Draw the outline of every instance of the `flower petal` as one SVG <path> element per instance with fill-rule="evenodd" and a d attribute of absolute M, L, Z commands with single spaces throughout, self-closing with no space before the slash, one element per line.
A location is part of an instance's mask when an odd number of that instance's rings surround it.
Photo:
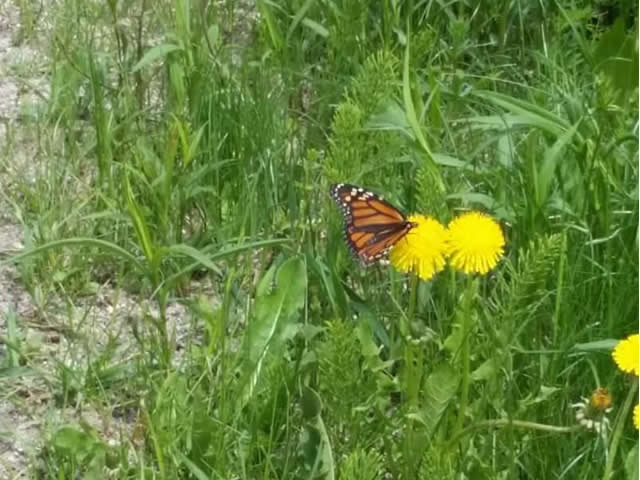
<path fill-rule="evenodd" d="M 622 371 L 628 373 L 632 373 L 638 376 L 640 368 L 638 354 L 639 356 L 639 338 L 638 334 L 633 334 L 618 343 L 612 353 L 615 362 Z"/>
<path fill-rule="evenodd" d="M 503 255 L 505 242 L 502 231 L 498 223 L 487 215 L 477 212 L 470 212 L 459 216 L 450 222 L 449 226 L 450 240 L 450 262 L 453 267 L 468 274 L 473 273 L 486 274 L 494 268 Z"/>
<path fill-rule="evenodd" d="M 407 273 L 413 271 L 423 280 L 429 280 L 438 272 L 444 269 L 448 247 L 448 233 L 445 227 L 431 217 L 420 215 L 411 215 L 408 220 L 416 224 L 405 237 L 400 240 L 390 252 L 390 261 L 397 270 Z"/>

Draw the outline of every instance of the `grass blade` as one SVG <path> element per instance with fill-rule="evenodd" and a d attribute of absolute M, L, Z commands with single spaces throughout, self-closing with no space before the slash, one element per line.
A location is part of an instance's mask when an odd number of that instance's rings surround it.
<path fill-rule="evenodd" d="M 151 48 L 144 55 L 131 69 L 131 73 L 134 73 L 141 69 L 145 67 L 157 59 L 165 57 L 170 53 L 177 50 L 181 50 L 180 46 L 172 44 L 162 44 Z"/>
<path fill-rule="evenodd" d="M 119 246 L 113 243 L 93 238 L 88 238 L 78 237 L 65 239 L 49 242 L 4 260 L 0 262 L 0 266 L 10 263 L 16 263 L 26 258 L 43 253 L 49 250 L 67 247 L 96 247 L 110 252 L 128 261 L 139 270 L 144 271 L 143 264 L 132 254 Z"/>
<path fill-rule="evenodd" d="M 418 121 L 411 90 L 410 79 L 410 43 L 408 40 L 407 42 L 404 59 L 402 89 L 407 121 L 414 133 L 415 137 L 427 156 L 429 162 L 433 164 L 433 156 L 428 145 Z"/>
<path fill-rule="evenodd" d="M 565 146 L 570 143 L 576 133 L 581 121 L 579 121 L 559 137 L 549 149 L 545 153 L 543 162 L 537 177 L 538 181 L 536 185 L 536 202 L 539 208 L 545 204 L 549 196 L 551 187 L 557 164 L 561 158 L 561 154 L 564 150 Z"/>
<path fill-rule="evenodd" d="M 474 95 L 490 102 L 516 115 L 521 116 L 522 120 L 531 125 L 536 126 L 553 134 L 559 136 L 571 127 L 567 121 L 547 110 L 539 106 L 529 102 L 496 92 L 482 90 L 474 91 Z"/>

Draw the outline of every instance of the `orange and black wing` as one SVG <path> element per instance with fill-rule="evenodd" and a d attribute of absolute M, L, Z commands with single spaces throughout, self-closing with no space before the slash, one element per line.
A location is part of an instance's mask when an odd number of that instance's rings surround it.
<path fill-rule="evenodd" d="M 413 226 L 407 219 L 403 213 L 374 193 L 353 185 L 345 184 L 336 184 L 331 186 L 330 193 L 332 197 L 340 207 L 345 220 L 345 240 L 352 253 L 366 266 L 384 258 L 394 245 L 407 234 Z"/>

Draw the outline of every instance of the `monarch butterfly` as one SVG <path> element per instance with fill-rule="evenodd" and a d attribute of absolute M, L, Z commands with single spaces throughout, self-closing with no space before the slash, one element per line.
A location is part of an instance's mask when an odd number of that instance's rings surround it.
<path fill-rule="evenodd" d="M 398 241 L 402 239 L 415 225 L 407 219 L 403 213 L 374 193 L 353 185 L 343 183 L 331 185 L 330 190 L 330 195 L 341 209 L 345 221 L 344 234 L 347 245 L 354 256 L 359 259 L 363 266 L 368 266 L 382 259 Z"/>

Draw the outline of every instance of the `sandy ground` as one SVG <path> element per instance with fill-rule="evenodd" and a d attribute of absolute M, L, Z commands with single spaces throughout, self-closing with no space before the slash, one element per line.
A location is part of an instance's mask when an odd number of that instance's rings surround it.
<path fill-rule="evenodd" d="M 0 382 L 0 478 L 27 478 L 27 466 L 28 458 L 34 451 L 40 437 L 41 417 L 35 407 L 31 394 L 40 395 L 42 384 L 35 390 L 32 377 L 26 382 L 21 379 L 3 375 Z M 18 19 L 18 13 L 11 3 L 4 1 L 0 5 L 0 190 L 6 191 L 13 170 L 18 164 L 23 162 L 32 147 L 24 144 L 24 149 L 17 149 L 23 156 L 9 158 L 9 150 L 13 153 L 15 149 L 6 147 L 13 138 L 13 132 L 19 125 L 19 109 L 21 93 L 19 80 L 15 74 L 15 68 L 24 58 L 33 58 L 36 54 L 29 48 L 19 44 L 20 25 Z M 31 297 L 18 282 L 15 268 L 4 266 L 0 268 L 0 335 L 4 338 L 7 333 L 7 316 L 13 311 L 19 319 L 34 318 L 34 308 Z M 2 195 L 0 199 L 0 252 L 16 251 L 22 248 L 23 228 L 14 221 L 11 208 Z M 5 359 L 8 352 L 3 342 L 0 346 L 1 358 Z"/>
<path fill-rule="evenodd" d="M 153 305 L 106 285 L 98 287 L 97 295 L 74 300 L 72 305 L 49 295 L 45 305 L 37 306 L 33 295 L 25 289 L 15 265 L 0 265 L 0 479 L 31 478 L 37 465 L 39 449 L 60 425 L 90 425 L 106 443 L 131 442 L 131 433 L 136 421 L 135 415 L 122 415 L 122 410 L 110 405 L 76 399 L 72 405 L 61 406 L 55 395 L 60 393 L 60 369 L 68 367 L 81 372 L 88 367 L 88 355 L 98 355 L 116 337 L 117 353 L 112 357 L 123 363 L 138 354 L 127 322 L 141 318 L 142 312 L 155 314 Z M 42 56 L 45 46 L 32 39 L 23 42 L 19 14 L 12 1 L 0 0 L 0 262 L 23 248 L 24 232 L 11 190 L 16 177 L 27 185 L 38 175 L 39 167 L 35 162 L 37 145 L 33 131 L 33 122 L 28 128 L 24 118 L 46 99 L 48 92 L 47 60 Z M 181 349 L 192 333 L 191 317 L 181 303 L 174 302 L 168 308 L 169 330 L 175 332 L 178 348 L 176 356 L 179 362 Z M 11 315 L 15 321 L 22 351 L 28 354 L 21 370 L 6 368 L 9 352 L 7 348 L 8 320 Z M 212 292 L 208 285 L 198 290 Z"/>
<path fill-rule="evenodd" d="M 88 400 L 79 395 L 71 402 L 60 402 L 61 370 L 85 373 L 91 360 L 110 347 L 110 361 L 125 364 L 140 353 L 131 332 L 131 322 L 140 321 L 143 315 L 158 316 L 154 304 L 107 285 L 98 286 L 96 294 L 80 298 L 62 299 L 46 292 L 46 300 L 33 300 L 43 296 L 27 290 L 16 265 L 0 263 L 0 479 L 32 478 L 38 467 L 41 448 L 61 425 L 88 426 L 105 442 L 112 445 L 122 442 L 138 444 L 134 431 L 137 422 L 136 405 L 123 408 L 104 400 Z M 54 138 L 51 125 L 39 125 L 41 137 L 36 136 L 35 120 L 46 104 L 49 93 L 49 66 L 45 54 L 56 0 L 44 0 L 24 3 L 33 7 L 35 34 L 25 38 L 15 0 L 0 0 L 0 262 L 21 251 L 25 242 L 25 230 L 21 220 L 20 196 L 15 193 L 16 184 L 29 187 L 48 167 L 38 163 L 46 156 L 38 154 L 38 138 Z M 233 55 L 239 55 L 243 47 L 251 42 L 251 30 L 258 18 L 255 0 L 233 2 L 234 12 L 222 33 Z M 175 340 L 174 363 L 178 369 L 187 344 L 201 340 L 203 328 L 194 326 L 191 316 L 182 303 L 175 299 L 167 308 L 167 328 Z M 9 369 L 7 341 L 10 319 L 15 326 L 13 333 L 19 340 L 22 359 L 19 368 Z M 205 297 L 214 309 L 219 303 L 215 288 L 207 278 L 200 283 L 189 284 L 191 295 Z"/>

